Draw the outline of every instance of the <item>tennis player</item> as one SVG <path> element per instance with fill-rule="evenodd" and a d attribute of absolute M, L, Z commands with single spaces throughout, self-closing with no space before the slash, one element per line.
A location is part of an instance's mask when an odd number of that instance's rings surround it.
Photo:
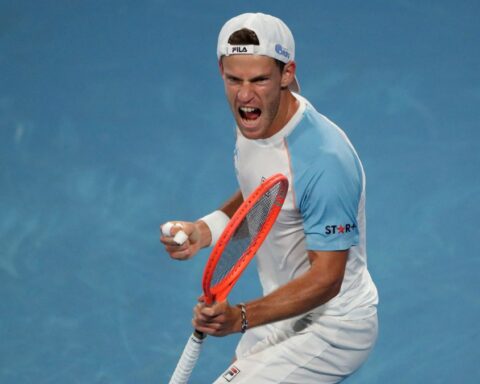
<path fill-rule="evenodd" d="M 226 93 L 236 124 L 236 141 L 234 160 L 240 190 L 218 210 L 193 223 L 181 221 L 172 228 L 171 236 L 162 236 L 161 240 L 172 259 L 189 259 L 201 248 L 215 244 L 227 222 L 241 203 L 265 177 L 281 172 L 289 178 L 290 188 L 279 218 L 257 255 L 258 272 L 264 296 L 250 302 L 232 305 L 226 300 L 209 307 L 200 302 L 194 309 L 193 327 L 211 336 L 222 336 L 237 332 L 244 332 L 236 350 L 236 360 L 214 383 L 300 383 L 337 383 L 357 370 L 367 358 L 377 339 L 377 290 L 367 269 L 365 209 L 365 176 L 359 157 L 344 132 L 319 112 L 300 94 L 296 71 L 294 38 L 288 27 L 280 19 L 264 14 L 241 14 L 228 21 L 221 30 L 218 38 L 217 55 Z M 177 245 L 173 237 L 180 228 L 189 236 L 184 245 Z"/>

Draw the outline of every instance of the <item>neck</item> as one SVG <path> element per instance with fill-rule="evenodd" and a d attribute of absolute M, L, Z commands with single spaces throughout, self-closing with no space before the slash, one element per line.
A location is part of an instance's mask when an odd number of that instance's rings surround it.
<path fill-rule="evenodd" d="M 295 113 L 299 107 L 299 102 L 288 89 L 283 89 L 278 110 L 277 116 L 273 125 L 273 129 L 271 131 L 271 135 L 273 135 L 280 131 L 290 120 Z"/>

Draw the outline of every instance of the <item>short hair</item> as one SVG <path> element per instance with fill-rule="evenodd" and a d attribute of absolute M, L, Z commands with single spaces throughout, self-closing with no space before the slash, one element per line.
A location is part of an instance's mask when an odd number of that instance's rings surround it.
<path fill-rule="evenodd" d="M 228 40 L 228 43 L 232 45 L 260 45 L 260 43 L 257 36 L 255 32 L 249 29 L 245 28 L 244 28 L 235 32 L 231 35 L 230 36 Z"/>
<path fill-rule="evenodd" d="M 243 28 L 230 35 L 229 40 L 228 38 L 228 43 L 232 45 L 260 45 L 258 37 L 254 31 L 246 28 Z M 277 59 L 274 59 L 276 64 L 279 68 L 282 74 L 285 66 L 285 63 Z"/>

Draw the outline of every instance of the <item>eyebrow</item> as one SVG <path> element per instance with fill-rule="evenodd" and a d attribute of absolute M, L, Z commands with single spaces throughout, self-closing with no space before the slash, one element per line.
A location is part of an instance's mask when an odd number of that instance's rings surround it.
<path fill-rule="evenodd" d="M 268 74 L 262 74 L 246 80 L 250 82 L 263 81 L 261 80 L 269 79 L 271 76 Z M 243 79 L 238 77 L 231 74 L 225 73 L 225 75 L 228 79 L 238 81 L 243 81 Z"/>

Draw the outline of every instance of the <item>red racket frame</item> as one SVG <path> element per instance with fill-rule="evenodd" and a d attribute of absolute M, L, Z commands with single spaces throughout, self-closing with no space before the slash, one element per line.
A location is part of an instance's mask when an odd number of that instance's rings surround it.
<path fill-rule="evenodd" d="M 278 215 L 285 200 L 288 190 L 288 180 L 283 174 L 275 174 L 267 179 L 253 191 L 250 195 L 241 205 L 230 220 L 213 249 L 204 271 L 202 285 L 205 301 L 208 306 L 215 301 L 224 301 L 243 271 L 254 256 L 262 244 L 273 225 Z M 265 222 L 255 238 L 251 242 L 247 249 L 225 277 L 213 287 L 209 287 L 217 264 L 224 250 L 230 241 L 236 230 L 248 213 L 261 198 L 277 183 L 281 183 L 280 190 Z"/>

